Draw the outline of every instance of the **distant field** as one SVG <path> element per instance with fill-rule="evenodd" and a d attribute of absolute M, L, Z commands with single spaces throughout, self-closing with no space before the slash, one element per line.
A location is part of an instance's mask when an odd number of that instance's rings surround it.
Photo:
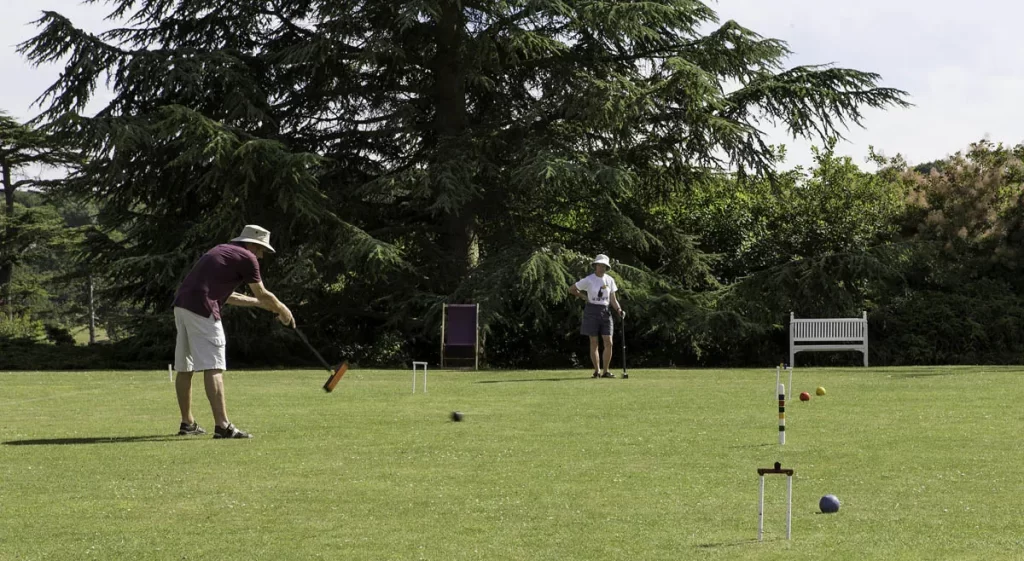
<path fill-rule="evenodd" d="M 1023 370 L 1017 367 L 796 370 L 794 394 L 824 385 L 828 395 L 790 404 L 785 450 L 778 446 L 773 370 L 633 371 L 629 380 L 591 380 L 585 371 L 430 372 L 429 393 L 411 395 L 410 371 L 351 370 L 332 395 L 319 390 L 327 374 L 319 371 L 230 372 L 226 383 L 232 421 L 257 436 L 251 441 L 216 441 L 209 437 L 178 437 L 174 392 L 165 372 L 0 373 L 0 560 L 96 559 L 101 560 L 617 560 L 983 560 L 1024 559 L 1024 521 L 1018 499 L 1024 495 Z M 793 541 L 784 540 L 784 480 L 767 479 L 766 542 L 757 543 L 757 469 L 776 462 L 795 469 Z M 209 431 L 213 428 L 201 381 L 197 378 L 195 415 Z M 818 498 L 831 492 L 843 502 L 838 515 L 817 514 Z M 453 409 L 466 413 L 462 424 L 448 419 Z"/>
<path fill-rule="evenodd" d="M 71 329 L 71 333 L 75 340 L 77 345 L 87 345 L 89 342 L 89 332 L 87 326 L 82 326 Z M 105 341 L 109 339 L 108 335 L 104 329 L 100 327 L 96 327 L 96 342 Z"/>

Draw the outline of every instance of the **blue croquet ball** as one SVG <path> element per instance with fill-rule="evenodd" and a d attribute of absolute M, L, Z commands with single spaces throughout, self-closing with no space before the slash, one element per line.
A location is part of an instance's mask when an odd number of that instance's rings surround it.
<path fill-rule="evenodd" d="M 826 495 L 819 500 L 819 507 L 822 513 L 837 513 L 840 507 L 840 501 L 835 495 Z"/>

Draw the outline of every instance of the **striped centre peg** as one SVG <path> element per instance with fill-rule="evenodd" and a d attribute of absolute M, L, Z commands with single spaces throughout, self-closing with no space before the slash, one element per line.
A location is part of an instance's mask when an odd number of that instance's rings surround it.
<path fill-rule="evenodd" d="M 785 445 L 785 406 L 786 398 L 784 385 L 780 383 L 778 386 L 779 414 L 779 445 Z"/>

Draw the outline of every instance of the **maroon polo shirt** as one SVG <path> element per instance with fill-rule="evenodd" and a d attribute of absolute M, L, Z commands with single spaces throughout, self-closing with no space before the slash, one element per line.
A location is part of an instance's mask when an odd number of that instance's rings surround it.
<path fill-rule="evenodd" d="M 249 284 L 261 282 L 260 270 L 257 258 L 253 253 L 238 243 L 225 243 L 217 246 L 210 250 L 199 259 L 178 288 L 173 306 L 183 308 L 204 317 L 213 317 L 216 321 L 221 319 L 220 310 L 228 298 L 241 283 Z"/>

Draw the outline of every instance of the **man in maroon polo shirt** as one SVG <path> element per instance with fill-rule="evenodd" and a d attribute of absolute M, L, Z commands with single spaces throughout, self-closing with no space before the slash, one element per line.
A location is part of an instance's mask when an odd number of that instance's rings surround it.
<path fill-rule="evenodd" d="M 196 371 L 204 371 L 206 391 L 216 424 L 214 438 L 251 438 L 250 434 L 236 428 L 228 419 L 224 392 L 223 373 L 226 368 L 226 340 L 221 319 L 221 308 L 226 304 L 248 307 L 258 307 L 275 313 L 282 324 L 294 327 L 294 319 L 289 309 L 264 287 L 261 279 L 258 259 L 263 257 L 265 251 L 274 252 L 269 242 L 270 232 L 258 226 L 246 225 L 239 237 L 211 249 L 199 259 L 178 288 L 174 302 L 174 311 L 177 333 L 175 355 L 176 389 L 181 415 L 180 435 L 197 435 L 206 433 L 196 422 L 191 411 L 192 374 Z M 234 290 L 243 283 L 247 284 L 255 297 L 250 297 L 238 293 Z"/>

